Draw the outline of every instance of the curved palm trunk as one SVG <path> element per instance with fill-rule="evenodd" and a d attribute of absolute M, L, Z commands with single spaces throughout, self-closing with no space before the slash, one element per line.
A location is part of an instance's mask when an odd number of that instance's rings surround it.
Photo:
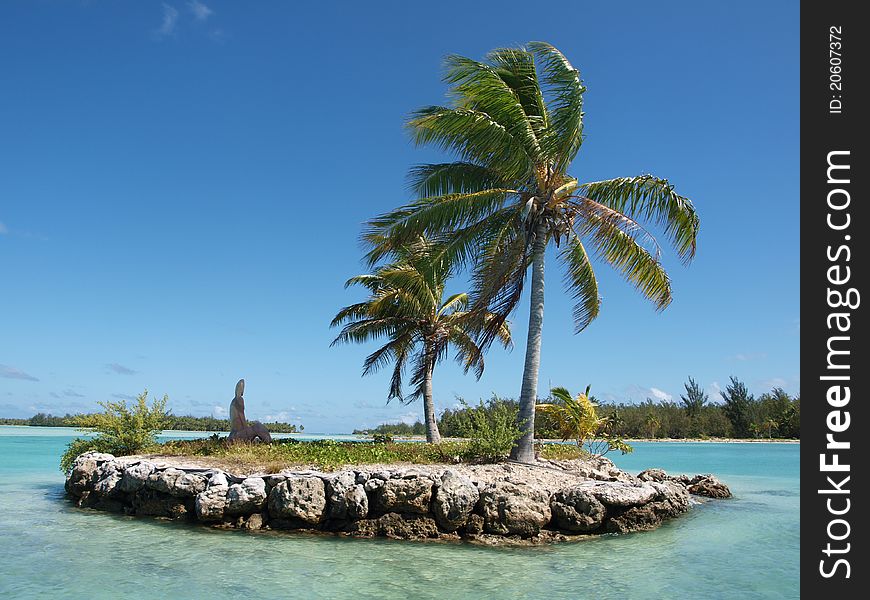
<path fill-rule="evenodd" d="M 530 311 L 529 327 L 518 418 L 522 433 L 511 452 L 511 459 L 528 463 L 535 461 L 534 446 L 534 423 L 541 345 L 544 310 L 544 268 L 547 239 L 545 227 L 539 226 L 536 232 L 533 254 Z"/>
<path fill-rule="evenodd" d="M 434 363 L 430 361 L 424 381 L 424 418 L 426 430 L 427 442 L 432 443 L 440 443 L 441 439 L 435 414 L 433 394 L 432 391 L 432 378 L 434 367 Z"/>

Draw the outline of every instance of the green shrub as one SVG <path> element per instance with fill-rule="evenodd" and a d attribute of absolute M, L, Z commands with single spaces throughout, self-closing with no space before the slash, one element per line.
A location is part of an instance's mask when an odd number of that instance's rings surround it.
<path fill-rule="evenodd" d="M 515 403 L 505 402 L 494 395 L 486 405 L 481 401 L 477 407 L 470 406 L 463 400 L 459 400 L 464 408 L 460 421 L 457 425 L 458 432 L 461 436 L 469 439 L 467 457 L 471 460 L 494 462 L 501 460 L 509 453 L 516 439 L 520 437 L 522 432 L 517 420 L 519 409 Z"/>
<path fill-rule="evenodd" d="M 154 398 L 149 408 L 147 390 L 144 390 L 132 407 L 128 407 L 126 401 L 111 402 L 99 402 L 105 412 L 89 415 L 88 426 L 98 434 L 91 438 L 76 438 L 68 446 L 61 458 L 60 469 L 68 474 L 76 457 L 86 451 L 106 452 L 119 456 L 134 454 L 156 443 L 156 437 L 165 427 L 169 417 L 166 411 L 167 395 L 160 399 Z M 82 428 L 83 432 L 90 430 Z"/>

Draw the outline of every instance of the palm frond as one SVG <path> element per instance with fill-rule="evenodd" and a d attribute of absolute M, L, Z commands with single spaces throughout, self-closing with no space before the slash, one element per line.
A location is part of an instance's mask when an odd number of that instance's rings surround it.
<path fill-rule="evenodd" d="M 492 66 L 459 55 L 450 55 L 445 60 L 446 71 L 443 80 L 453 86 L 451 92 L 460 106 L 487 114 L 497 123 L 504 127 L 509 134 L 522 145 L 528 157 L 534 157 L 540 154 L 540 150 L 535 132 L 527 117 L 520 99 L 515 90 L 511 88 Z"/>
<path fill-rule="evenodd" d="M 486 113 L 464 108 L 450 108 L 438 106 L 430 106 L 414 112 L 407 123 L 407 127 L 415 144 L 420 145 L 435 145 L 443 150 L 456 153 L 462 159 L 497 171 L 509 179 L 523 179 L 534 172 L 534 163 L 521 141 L 514 138 L 508 130 Z"/>
<path fill-rule="evenodd" d="M 458 310 L 461 310 L 467 307 L 469 301 L 469 297 L 467 293 L 458 293 L 453 295 L 445 301 L 438 311 L 438 316 L 449 315 Z"/>
<path fill-rule="evenodd" d="M 561 253 L 561 257 L 566 263 L 565 283 L 575 302 L 573 314 L 575 333 L 579 333 L 584 329 L 598 316 L 601 302 L 599 294 L 597 280 L 590 259 L 581 241 L 574 237 Z"/>
<path fill-rule="evenodd" d="M 456 161 L 458 162 L 417 165 L 411 168 L 408 176 L 409 186 L 414 193 L 420 197 L 429 197 L 446 196 L 451 194 L 474 193 L 496 188 L 507 188 L 507 180 L 496 171 L 470 162 Z"/>
<path fill-rule="evenodd" d="M 517 94 L 527 118 L 532 126 L 537 138 L 541 139 L 547 127 L 547 112 L 539 82 L 533 54 L 522 48 L 499 48 L 487 53 L 487 60 L 496 67 L 499 75 L 512 90 Z"/>
<path fill-rule="evenodd" d="M 551 45 L 543 42 L 532 42 L 527 45 L 539 62 L 545 98 L 549 97 L 547 108 L 549 119 L 547 134 L 541 141 L 541 146 L 545 154 L 553 163 L 555 172 L 562 173 L 574 159 L 582 142 L 583 117 L 582 106 L 582 95 L 586 91 L 578 72 L 561 52 Z"/>
<path fill-rule="evenodd" d="M 422 198 L 398 209 L 369 221 L 363 238 L 370 242 L 389 245 L 392 250 L 422 235 L 429 237 L 437 237 L 471 223 L 476 223 L 484 219 L 502 207 L 507 197 L 515 192 L 511 189 L 498 188 L 472 193 L 451 194 L 443 196 Z"/>
<path fill-rule="evenodd" d="M 578 188 L 577 193 L 631 217 L 650 220 L 661 226 L 680 257 L 687 263 L 694 257 L 699 226 L 699 219 L 692 203 L 689 199 L 678 194 L 668 180 L 657 178 L 651 175 L 636 176 L 586 183 Z"/>
<path fill-rule="evenodd" d="M 638 243 L 637 239 L 631 232 L 623 230 L 620 225 L 608 219 L 595 219 L 590 217 L 584 220 L 582 233 L 587 234 L 599 257 L 617 270 L 647 298 L 655 303 L 657 309 L 662 310 L 671 302 L 672 297 L 669 277 L 658 258 L 652 255 Z"/>

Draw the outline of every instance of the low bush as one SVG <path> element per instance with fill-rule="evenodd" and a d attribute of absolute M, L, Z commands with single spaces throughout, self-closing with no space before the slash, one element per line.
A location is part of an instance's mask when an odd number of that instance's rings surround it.
<path fill-rule="evenodd" d="M 134 454 L 156 444 L 156 436 L 164 429 L 169 417 L 166 411 L 167 395 L 160 399 L 155 398 L 149 407 L 147 389 L 137 399 L 133 407 L 128 407 L 126 401 L 110 402 L 100 402 L 104 412 L 91 415 L 88 424 L 89 429 L 82 429 L 83 433 L 92 430 L 98 435 L 88 438 L 76 438 L 67 447 L 61 458 L 60 469 L 68 474 L 76 457 L 86 451 L 106 452 L 119 456 Z"/>
<path fill-rule="evenodd" d="M 521 436 L 522 432 L 517 421 L 519 410 L 516 404 L 503 401 L 494 395 L 486 405 L 481 401 L 477 407 L 473 407 L 461 400 L 464 409 L 461 414 L 457 427 L 459 435 L 468 439 L 469 459 L 490 462 L 502 460 L 508 455 L 515 441 Z"/>

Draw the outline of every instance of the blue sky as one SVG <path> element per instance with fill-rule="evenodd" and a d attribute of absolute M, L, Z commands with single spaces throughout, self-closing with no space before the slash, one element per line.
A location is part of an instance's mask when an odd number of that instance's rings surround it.
<path fill-rule="evenodd" d="M 449 52 L 479 58 L 492 48 L 543 39 L 561 48 L 585 79 L 586 140 L 570 172 L 584 181 L 651 172 L 669 179 L 696 204 L 702 222 L 697 258 L 687 269 L 665 251 L 676 299 L 660 314 L 616 275 L 598 267 L 603 303 L 601 317 L 579 336 L 574 334 L 557 264 L 549 261 L 541 390 L 552 384 L 579 390 L 589 383 L 600 400 L 625 401 L 678 397 L 689 374 L 712 393 L 735 374 L 757 395 L 776 385 L 799 392 L 798 4 L 790 2 L 550 2 L 543 13 L 523 14 L 524 2 L 334 2 L 4 1 L 0 12 L 0 416 L 89 411 L 101 400 L 134 396 L 143 389 L 168 396 L 175 414 L 225 414 L 236 379 L 246 377 L 248 417 L 299 421 L 311 432 L 338 432 L 421 415 L 421 405 L 385 404 L 389 372 L 361 379 L 361 362 L 372 346 L 330 348 L 329 321 L 340 307 L 360 299 L 361 291 L 342 289 L 345 279 L 363 271 L 358 237 L 363 221 L 409 200 L 404 177 L 409 166 L 442 158 L 437 152 L 413 148 L 401 126 L 411 109 L 445 101 L 439 66 Z M 438 408 L 497 394 L 515 398 L 519 392 L 527 318 L 527 301 L 513 319 L 516 347 L 511 353 L 493 348 L 479 382 L 445 362 L 434 373 Z"/>

